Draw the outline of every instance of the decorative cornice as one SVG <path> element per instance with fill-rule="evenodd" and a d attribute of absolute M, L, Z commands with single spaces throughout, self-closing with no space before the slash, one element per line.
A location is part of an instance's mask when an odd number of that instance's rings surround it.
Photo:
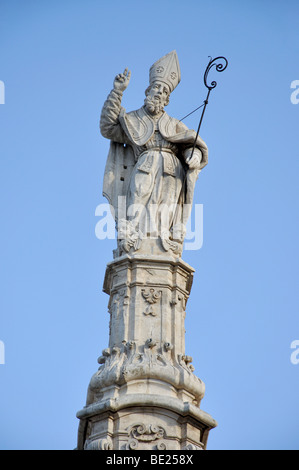
<path fill-rule="evenodd" d="M 117 412 L 122 409 L 132 407 L 138 407 L 142 403 L 142 407 L 154 407 L 166 409 L 177 413 L 182 416 L 189 416 L 201 422 L 210 429 L 217 427 L 217 422 L 210 415 L 191 403 L 187 402 L 183 402 L 179 399 L 171 397 L 166 397 L 159 395 L 153 395 L 138 394 L 129 395 L 117 398 L 111 398 L 104 401 L 94 403 L 85 407 L 77 413 L 77 418 L 82 419 L 87 419 L 91 417 L 107 411 Z"/>

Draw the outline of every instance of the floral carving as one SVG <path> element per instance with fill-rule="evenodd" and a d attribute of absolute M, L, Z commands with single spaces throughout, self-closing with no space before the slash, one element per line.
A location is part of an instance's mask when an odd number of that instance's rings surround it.
<path fill-rule="evenodd" d="M 136 425 L 132 427 L 129 433 L 132 437 L 139 441 L 153 441 L 164 437 L 165 431 L 162 427 L 150 424 L 148 425 L 140 424 L 142 425 Z"/>
<path fill-rule="evenodd" d="M 97 439 L 90 441 L 86 441 L 85 448 L 85 450 L 112 450 L 113 448 L 113 446 L 112 441 L 110 437 L 106 437 L 108 438 L 101 439 Z"/>
<path fill-rule="evenodd" d="M 155 290 L 154 288 L 150 288 L 149 290 L 142 289 L 142 295 L 148 304 L 144 312 L 145 315 L 148 315 L 157 316 L 157 314 L 153 308 L 153 304 L 157 303 L 157 301 L 161 298 L 162 292 L 160 291 Z"/>
<path fill-rule="evenodd" d="M 169 342 L 165 342 L 164 344 L 164 348 L 166 352 L 171 351 L 173 349 L 173 345 Z"/>
<path fill-rule="evenodd" d="M 179 354 L 181 355 L 178 355 L 179 364 L 186 370 L 189 372 L 193 372 L 195 369 L 193 365 L 191 364 L 192 360 L 193 360 L 191 356 L 183 355 Z"/>
<path fill-rule="evenodd" d="M 151 424 L 138 424 L 131 427 L 128 432 L 129 440 L 126 446 L 126 449 L 134 450 L 138 448 L 139 444 L 143 444 L 150 443 L 157 440 L 164 438 L 165 434 L 165 430 L 160 426 L 155 425 Z M 164 442 L 160 441 L 157 445 L 157 449 L 161 450 L 165 450 L 166 446 Z"/>

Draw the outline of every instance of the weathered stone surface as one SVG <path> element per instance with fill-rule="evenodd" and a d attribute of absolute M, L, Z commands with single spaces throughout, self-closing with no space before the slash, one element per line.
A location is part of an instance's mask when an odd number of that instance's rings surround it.
<path fill-rule="evenodd" d="M 206 448 L 209 431 L 218 424 L 211 417 L 193 405 L 184 403 L 180 400 L 167 398 L 156 395 L 135 394 L 125 397 L 121 400 L 111 400 L 107 402 L 100 402 L 92 407 L 87 407 L 77 414 L 81 419 L 79 430 L 78 448 L 92 450 L 182 450 L 186 449 L 195 450 L 202 450 Z"/>
<path fill-rule="evenodd" d="M 127 113 L 121 105 L 122 96 L 130 81 L 130 72 L 126 69 L 123 73 L 116 76 L 113 87 L 102 109 L 100 127 L 102 135 L 111 140 L 111 144 L 105 171 L 103 193 L 111 205 L 117 226 L 118 234 L 118 244 L 116 256 L 142 249 L 149 254 L 161 254 L 181 255 L 185 233 L 185 227 L 190 214 L 195 184 L 199 174 L 208 162 L 208 150 L 206 145 L 194 130 L 188 129 L 186 125 L 166 113 L 164 108 L 169 102 L 170 94 L 180 81 L 180 68 L 176 52 L 172 51 L 157 61 L 150 69 L 150 84 L 145 92 L 146 96 L 144 104 L 140 109 Z M 149 240 L 157 240 L 150 246 Z M 146 248 L 142 247 L 146 242 Z"/>
<path fill-rule="evenodd" d="M 104 291 L 110 296 L 109 305 L 110 322 L 109 347 L 103 350 L 98 360 L 100 367 L 91 379 L 89 386 L 86 407 L 77 414 L 81 421 L 78 448 L 101 449 L 105 446 L 111 446 L 115 449 L 150 448 L 181 449 L 191 445 L 201 449 L 205 448 L 208 430 L 215 427 L 216 423 L 210 416 L 200 410 L 200 403 L 204 395 L 205 387 L 203 382 L 195 375 L 191 357 L 185 354 L 185 324 L 186 306 L 193 280 L 194 269 L 180 259 L 174 260 L 169 257 L 153 257 L 136 254 L 123 256 L 108 264 L 104 284 Z M 129 425 L 147 430 L 138 437 L 132 437 L 127 431 Z M 162 431 L 154 438 L 150 429 L 164 429 L 162 440 Z M 154 413 L 156 420 L 151 420 Z"/>
<path fill-rule="evenodd" d="M 194 269 L 181 259 L 186 223 L 190 213 L 195 183 L 199 173 L 207 163 L 207 147 L 201 138 L 179 121 L 167 115 L 164 110 L 170 94 L 180 81 L 180 70 L 176 52 L 172 51 L 154 64 L 150 70 L 150 85 L 146 91 L 145 106 L 128 114 L 121 106 L 122 94 L 131 79 L 127 70 L 115 78 L 114 87 L 103 107 L 100 125 L 103 136 L 112 140 L 104 177 L 104 195 L 108 198 L 115 218 L 118 235 L 118 242 L 113 261 L 107 265 L 103 289 L 109 297 L 108 308 L 110 318 L 108 347 L 103 350 L 98 360 L 100 366 L 91 379 L 88 389 L 86 405 L 77 415 L 80 420 L 77 448 L 91 450 L 200 450 L 206 448 L 208 433 L 216 424 L 214 419 L 199 408 L 206 386 L 194 373 L 192 359 L 185 351 L 185 325 L 186 307 L 193 281 Z"/>

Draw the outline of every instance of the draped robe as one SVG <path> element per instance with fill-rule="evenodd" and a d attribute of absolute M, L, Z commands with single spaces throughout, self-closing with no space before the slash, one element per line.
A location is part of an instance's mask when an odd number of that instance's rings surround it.
<path fill-rule="evenodd" d="M 122 91 L 112 90 L 103 107 L 101 115 L 100 126 L 102 135 L 111 140 L 110 149 L 105 170 L 103 189 L 103 193 L 113 208 L 116 221 L 121 217 L 131 220 L 135 228 L 145 234 L 156 230 L 159 236 L 165 229 L 173 239 L 175 227 L 185 226 L 191 210 L 195 183 L 201 170 L 208 163 L 208 153 L 207 146 L 198 135 L 196 142 L 195 151 L 200 150 L 202 158 L 199 169 L 190 169 L 186 163 L 184 154 L 186 150 L 193 146 L 196 135 L 195 130 L 190 130 L 181 122 L 171 117 L 164 111 L 157 119 L 148 112 L 145 106 L 135 111 L 127 113 L 121 105 Z M 125 197 L 126 214 L 119 214 L 119 197 Z M 164 208 L 169 208 L 166 217 Z M 151 207 L 155 207 L 154 216 Z"/>

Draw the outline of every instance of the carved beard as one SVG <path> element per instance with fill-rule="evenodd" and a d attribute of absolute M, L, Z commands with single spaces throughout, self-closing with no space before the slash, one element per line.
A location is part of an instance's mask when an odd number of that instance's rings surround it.
<path fill-rule="evenodd" d="M 150 112 L 151 113 L 155 115 L 160 113 L 163 111 L 165 104 L 161 102 L 161 99 L 157 98 L 151 98 L 148 96 L 147 95 L 144 102 L 146 107 Z"/>

